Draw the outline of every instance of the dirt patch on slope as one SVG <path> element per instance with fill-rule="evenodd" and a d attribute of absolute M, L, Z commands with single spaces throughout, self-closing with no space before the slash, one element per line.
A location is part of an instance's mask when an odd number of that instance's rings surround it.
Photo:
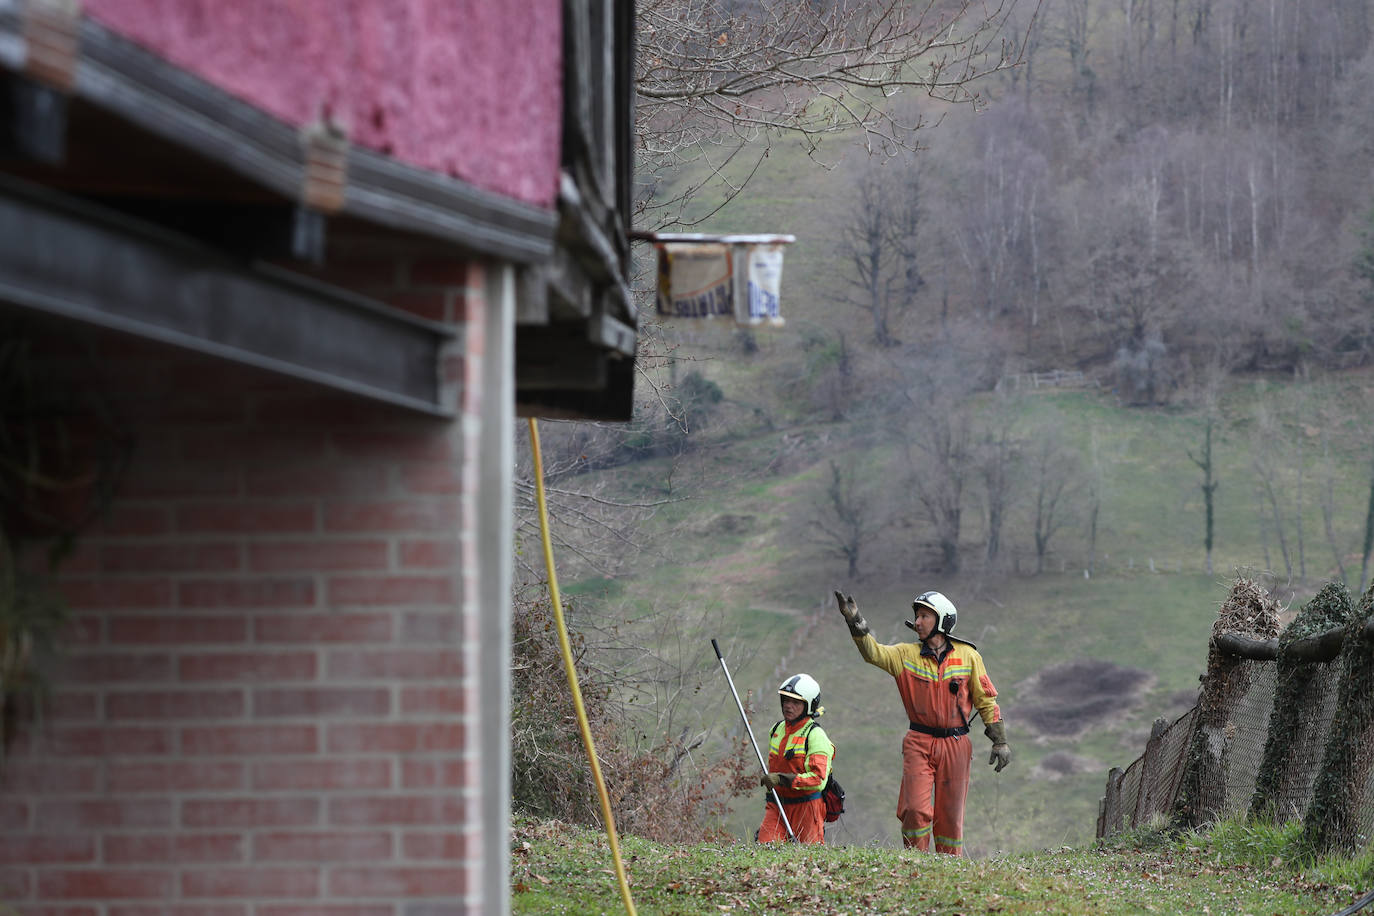
<path fill-rule="evenodd" d="M 1018 688 L 1018 696 L 1027 698 L 1016 705 L 1017 717 L 1041 733 L 1058 737 L 1072 737 L 1103 721 L 1120 716 L 1122 711 L 1136 704 L 1140 698 L 1154 684 L 1155 676 L 1144 669 L 1118 665 L 1104 660 L 1081 659 L 1046 667 Z"/>

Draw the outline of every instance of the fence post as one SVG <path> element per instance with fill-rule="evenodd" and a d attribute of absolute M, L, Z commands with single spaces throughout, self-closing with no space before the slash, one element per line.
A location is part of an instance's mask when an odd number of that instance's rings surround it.
<path fill-rule="evenodd" d="M 1124 771 L 1118 767 L 1113 767 L 1109 770 L 1107 784 L 1106 795 L 1104 799 L 1105 812 L 1104 819 L 1104 836 L 1119 832 L 1122 828 L 1121 781 Z"/>
<path fill-rule="evenodd" d="M 1160 747 L 1168 726 L 1167 719 L 1160 717 L 1154 720 L 1143 758 L 1139 790 L 1135 809 L 1132 816 L 1132 827 L 1138 826 L 1148 821 L 1156 811 L 1156 806 L 1160 805 L 1159 796 L 1156 786 L 1158 780 L 1161 763 Z"/>
<path fill-rule="evenodd" d="M 1279 637 L 1273 705 L 1250 808 L 1250 816 L 1283 823 L 1299 815 L 1309 800 L 1309 792 L 1316 774 L 1304 750 L 1306 745 L 1316 741 L 1323 723 L 1325 697 L 1332 689 L 1325 664 L 1291 651 L 1295 643 L 1338 627 L 1347 627 L 1354 610 L 1348 591 L 1341 582 L 1329 582 L 1309 601 Z"/>
<path fill-rule="evenodd" d="M 1358 609 L 1346 627 L 1340 656 L 1341 674 L 1336 711 L 1331 724 L 1321 766 L 1313 787 L 1312 800 L 1304 819 L 1303 842 L 1312 851 L 1320 854 L 1338 851 L 1353 851 L 1358 845 L 1359 814 L 1366 801 L 1366 788 L 1374 756 L 1368 750 L 1374 743 L 1374 655 L 1366 638 L 1368 624 L 1374 611 L 1374 583 L 1361 598 Z"/>
<path fill-rule="evenodd" d="M 1217 647 L 1218 637 L 1225 633 L 1236 633 L 1267 639 L 1277 636 L 1279 602 L 1253 580 L 1238 578 L 1220 609 L 1212 628 L 1207 664 L 1193 732 L 1191 737 L 1172 817 L 1175 826 L 1190 829 L 1211 823 L 1225 813 L 1229 743 L 1234 731 L 1231 715 L 1251 684 L 1255 669 L 1249 660 L 1223 651 Z"/>

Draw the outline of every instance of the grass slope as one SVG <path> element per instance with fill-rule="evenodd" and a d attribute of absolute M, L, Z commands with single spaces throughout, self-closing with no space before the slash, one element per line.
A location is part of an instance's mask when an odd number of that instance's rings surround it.
<path fill-rule="evenodd" d="M 857 582 L 846 582 L 844 562 L 804 535 L 805 505 L 816 497 L 826 459 L 848 447 L 844 423 L 767 428 L 739 424 L 708 429 L 672 476 L 693 498 L 667 508 L 642 530 L 671 532 L 662 548 L 607 588 L 604 580 L 570 581 L 569 592 L 582 591 L 577 611 L 613 622 L 649 615 L 679 621 L 673 646 L 709 685 L 692 703 L 693 727 L 719 735 L 740 730 L 738 716 L 708 643 L 718 637 L 740 689 L 754 697 L 753 732 L 763 736 L 776 717 L 775 685 L 788 673 L 807 670 L 822 683 L 826 727 L 838 747 L 836 771 L 849 793 L 849 812 L 834 839 L 839 843 L 899 845 L 895 806 L 905 722 L 892 679 L 861 662 L 834 608 L 833 588 L 853 593 L 881 641 L 905 641 L 911 596 L 929 587 L 943 590 L 960 607 L 959 635 L 978 643 L 998 690 L 1016 760 L 995 777 L 986 763 L 988 743 L 974 723 L 974 763 L 965 836 L 972 857 L 1091 841 L 1108 768 L 1126 765 L 1141 753 L 1153 719 L 1181 715 L 1195 698 L 1211 624 L 1236 570 L 1265 567 L 1253 487 L 1253 403 L 1262 396 L 1279 412 L 1313 419 L 1279 428 L 1281 444 L 1306 443 L 1306 580 L 1280 584 L 1291 601 L 1305 601 L 1334 569 L 1316 498 L 1317 423 L 1324 424 L 1337 468 L 1335 528 L 1342 543 L 1356 550 L 1368 491 L 1368 459 L 1359 409 L 1372 387 L 1369 377 L 1354 374 L 1296 387 L 1237 383 L 1222 405 L 1226 423 L 1216 443 L 1219 478 L 1215 575 L 1203 571 L 1201 477 L 1186 454 L 1200 442 L 1200 416 L 1193 411 L 1122 409 L 1106 392 L 1059 392 L 1036 397 L 1024 409 L 1056 413 L 1081 450 L 1093 439 L 1108 457 L 1095 576 L 1085 579 L 1086 549 L 1080 523 L 1056 538 L 1054 562 L 1046 573 L 930 575 L 907 568 L 901 555 L 919 533 L 900 529 L 886 533 Z M 1138 689 L 1124 696 L 1082 694 L 1081 731 L 1061 735 L 1035 729 L 1028 713 L 1050 693 L 1073 693 L 1077 686 L 1053 681 L 1054 667 L 1084 660 L 1142 673 Z M 606 482 L 623 492 L 653 489 L 667 473 L 663 462 L 645 462 L 604 472 Z M 736 837 L 750 837 L 760 818 L 761 799 L 741 799 L 725 825 Z M 1006 540 L 1025 546 L 1027 532 L 1013 528 Z M 1292 476 L 1281 485 L 1296 513 Z M 1346 554 L 1347 571 L 1358 576 L 1358 556 Z"/>
<path fill-rule="evenodd" d="M 1327 914 L 1347 905 L 1357 893 L 1336 874 L 1289 869 L 1262 850 L 1192 836 L 1147 846 L 1103 846 L 1000 857 L 979 861 L 864 847 L 820 847 L 723 845 L 665 846 L 623 836 L 621 850 L 636 911 L 663 915 L 734 912 L 832 914 L 948 914 L 971 913 L 1024 914 Z M 595 914 L 625 912 L 603 834 L 556 823 L 516 819 L 512 851 L 512 912 L 519 914 Z"/>

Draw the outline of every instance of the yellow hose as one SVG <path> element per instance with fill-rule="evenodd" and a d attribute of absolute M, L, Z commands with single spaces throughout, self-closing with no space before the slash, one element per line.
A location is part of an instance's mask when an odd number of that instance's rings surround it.
<path fill-rule="evenodd" d="M 566 673 L 583 743 L 597 789 L 607 836 L 614 863 L 621 896 L 628 916 L 635 916 L 636 911 L 632 900 L 620 851 L 610 803 L 595 751 L 582 697 L 576 675 L 571 647 L 562 611 L 555 570 L 549 531 L 540 446 L 536 420 L 531 417 L 528 422 L 533 461 L 540 529 L 551 597 Z"/>

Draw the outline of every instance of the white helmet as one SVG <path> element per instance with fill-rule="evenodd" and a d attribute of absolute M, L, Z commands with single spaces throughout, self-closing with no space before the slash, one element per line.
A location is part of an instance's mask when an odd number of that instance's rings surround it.
<path fill-rule="evenodd" d="M 778 689 L 779 696 L 800 700 L 807 704 L 807 713 L 815 716 L 819 707 L 820 686 L 817 681 L 809 675 L 804 673 L 800 673 L 792 676 L 782 683 Z"/>
<path fill-rule="evenodd" d="M 934 613 L 937 618 L 936 631 L 945 634 L 951 633 L 957 622 L 957 611 L 953 603 L 940 592 L 931 590 L 923 593 L 914 599 L 912 607 L 914 613 L 918 607 L 925 607 Z M 914 624 L 907 624 L 913 628 Z"/>

